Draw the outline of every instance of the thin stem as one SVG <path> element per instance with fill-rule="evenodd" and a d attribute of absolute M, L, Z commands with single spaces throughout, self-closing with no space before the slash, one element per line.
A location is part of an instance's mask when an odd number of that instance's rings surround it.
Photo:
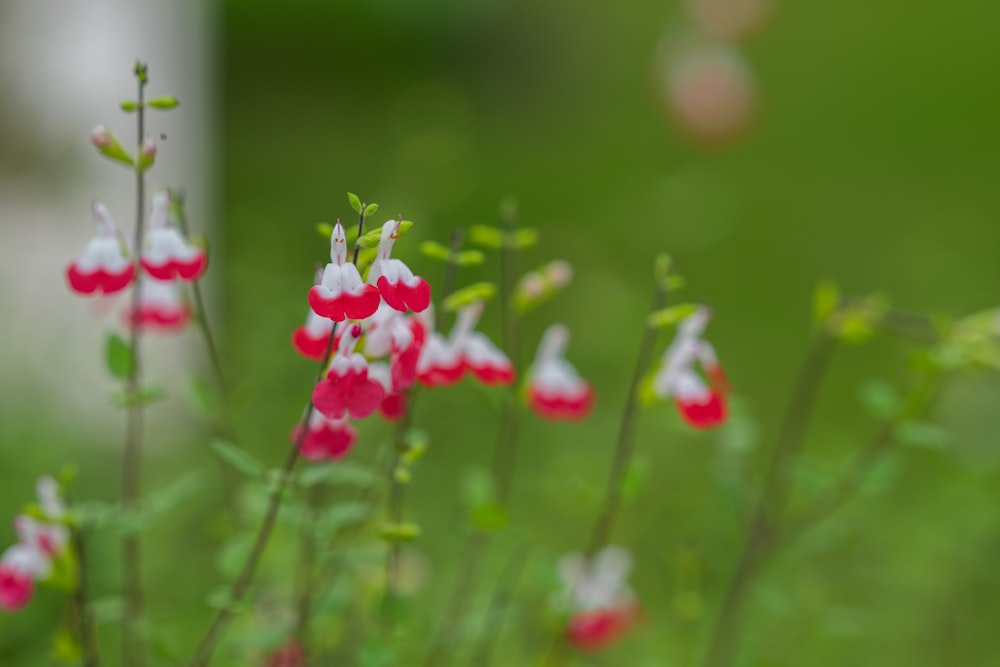
<path fill-rule="evenodd" d="M 517 247 L 513 239 L 517 221 L 514 211 L 507 211 L 504 216 L 505 242 L 500 255 L 500 294 L 501 344 L 516 368 L 520 371 L 520 319 L 512 307 L 517 268 Z M 500 504 L 506 505 L 512 488 L 514 468 L 516 464 L 521 402 L 518 396 L 518 387 L 512 382 L 505 397 L 497 442 L 494 452 L 493 475 Z"/>
<path fill-rule="evenodd" d="M 611 469 L 608 478 L 602 508 L 595 523 L 586 553 L 592 555 L 608 543 L 622 499 L 622 485 L 633 455 L 635 429 L 639 411 L 639 385 L 650 368 L 658 331 L 656 327 L 647 323 L 641 340 L 631 383 L 621 419 L 617 444 Z M 657 280 L 650 312 L 654 312 L 663 308 L 668 296 L 668 290 L 663 280 Z"/>
<path fill-rule="evenodd" d="M 74 605 L 76 606 L 80 625 L 79 631 L 83 653 L 83 667 L 98 667 L 100 661 L 94 621 L 90 606 L 89 591 L 87 581 L 86 557 L 83 538 L 79 530 L 74 528 L 71 533 L 78 564 L 78 580 L 76 589 L 74 593 Z"/>
<path fill-rule="evenodd" d="M 311 399 L 299 424 L 298 435 L 279 473 L 278 482 L 271 494 L 267 511 L 247 560 L 239 575 L 230 586 L 228 604 L 219 610 L 189 663 L 189 667 L 204 667 L 208 664 L 215 649 L 234 613 L 233 609 L 239 605 L 245 597 L 267 545 L 276 522 L 282 501 L 305 440 L 308 435 L 308 426 L 315 408 Z M 322 380 L 329 364 L 333 349 L 336 325 L 335 324 L 315 380 L 313 386 Z"/>
<path fill-rule="evenodd" d="M 801 451 L 807 426 L 836 341 L 823 332 L 818 332 L 814 337 L 796 382 L 765 478 L 763 489 L 734 575 L 726 595 L 703 662 L 704 667 L 725 667 L 733 663 L 743 629 L 743 611 L 752 585 L 776 543 L 781 519 L 791 488 L 791 472 Z"/>
<path fill-rule="evenodd" d="M 530 547 L 526 544 L 521 544 L 516 548 L 499 579 L 492 598 L 478 645 L 469 663 L 469 667 L 489 667 L 492 663 L 496 646 L 501 635 L 506 612 L 509 608 L 511 599 L 527 562 L 530 551 Z"/>
<path fill-rule="evenodd" d="M 143 429 L 143 405 L 139 398 L 141 383 L 141 366 L 140 359 L 141 326 L 137 317 L 140 308 L 142 288 L 141 271 L 141 256 L 144 240 L 144 212 L 145 184 L 144 169 L 137 164 L 135 171 L 136 179 L 136 211 L 133 264 L 136 278 L 132 294 L 130 314 L 130 372 L 125 386 L 130 399 L 126 419 L 126 439 L 122 465 L 122 500 L 125 512 L 135 515 L 140 511 L 140 485 Z M 124 613 L 122 627 L 122 654 L 124 667 L 143 667 L 144 653 L 139 628 L 143 605 L 140 542 L 138 532 L 130 531 L 123 539 L 123 563 Z M 140 153 L 145 131 L 144 96 L 146 81 L 145 65 L 136 64 L 136 73 L 138 82 L 137 131 L 137 158 Z"/>

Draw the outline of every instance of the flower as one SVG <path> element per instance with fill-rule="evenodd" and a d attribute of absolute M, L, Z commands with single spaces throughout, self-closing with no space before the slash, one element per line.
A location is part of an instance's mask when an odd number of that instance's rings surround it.
<path fill-rule="evenodd" d="M 309 295 L 310 306 L 317 315 L 339 322 L 348 319 L 362 320 L 371 316 L 379 306 L 380 298 L 378 289 L 362 280 L 357 268 L 353 263 L 347 262 L 346 239 L 343 227 L 338 220 L 331 236 L 331 262 L 326 265 L 320 283 L 311 288 Z"/>
<path fill-rule="evenodd" d="M 354 446 L 357 438 L 357 431 L 345 419 L 330 419 L 315 409 L 311 414 L 307 427 L 307 432 L 302 442 L 300 450 L 302 457 L 310 461 L 330 460 L 335 461 L 344 458 Z M 298 424 L 293 431 L 291 437 L 293 443 L 298 442 L 302 434 L 303 424 Z"/>
<path fill-rule="evenodd" d="M 474 330 L 483 309 L 483 301 L 476 301 L 458 312 L 455 325 L 447 339 L 436 332 L 431 332 L 425 344 L 417 364 L 417 378 L 424 384 L 430 386 L 445 386 L 455 383 L 468 371 L 485 385 L 509 384 L 515 380 L 516 372 L 511 361 L 486 335 Z"/>
<path fill-rule="evenodd" d="M 35 580 L 47 575 L 49 565 L 43 554 L 32 548 L 18 544 L 7 549 L 0 558 L 0 610 L 8 612 L 19 610 L 25 606 L 33 596 L 35 588 Z"/>
<path fill-rule="evenodd" d="M 368 283 L 376 286 L 382 297 L 388 305 L 398 311 L 404 312 L 409 309 L 414 312 L 421 312 L 429 307 L 431 299 L 431 290 L 429 284 L 422 278 L 415 276 L 402 260 L 389 257 L 394 243 L 398 237 L 399 221 L 389 220 L 383 225 L 376 258 L 368 272 Z"/>
<path fill-rule="evenodd" d="M 355 324 L 341 336 L 337 351 L 332 360 L 326 377 L 318 383 L 314 389 L 312 399 L 316 409 L 331 419 L 340 419 L 347 413 L 354 419 L 364 418 L 376 410 L 384 397 L 385 391 L 382 385 L 376 380 L 369 377 L 368 363 L 364 356 L 353 351 L 361 334 L 361 326 Z"/>
<path fill-rule="evenodd" d="M 369 366 L 369 377 L 373 378 L 383 387 L 385 394 L 379 405 L 379 410 L 384 418 L 388 421 L 397 421 L 405 415 L 407 404 L 405 390 L 393 389 L 393 373 L 390 365 L 385 362 L 371 362 Z"/>
<path fill-rule="evenodd" d="M 180 294 L 179 286 L 175 280 L 162 280 L 146 277 L 140 278 L 139 305 L 134 311 L 126 311 L 126 325 L 134 325 L 166 332 L 182 330 L 190 320 L 191 310 Z"/>
<path fill-rule="evenodd" d="M 267 662 L 267 667 L 304 667 L 306 664 L 306 653 L 304 649 L 297 639 L 289 639 L 287 642 L 275 650 L 270 656 Z"/>
<path fill-rule="evenodd" d="M 78 293 L 88 295 L 97 292 L 112 294 L 126 288 L 132 281 L 135 276 L 135 268 L 128 258 L 106 207 L 101 201 L 94 201 L 92 205 L 93 214 L 97 227 L 97 234 L 89 241 L 80 257 L 67 268 L 66 274 L 70 287 Z"/>
<path fill-rule="evenodd" d="M 589 414 L 593 404 L 593 391 L 589 384 L 581 378 L 574 367 L 562 356 L 569 340 L 569 331 L 564 325 L 552 325 L 544 333 L 533 363 L 528 372 L 528 400 L 531 407 L 540 417 L 553 420 L 581 420 Z"/>
<path fill-rule="evenodd" d="M 142 252 L 142 265 L 148 274 L 160 280 L 170 280 L 176 278 L 191 281 L 200 277 L 207 267 L 207 255 L 203 250 L 189 243 L 177 228 L 169 223 L 170 196 L 168 192 L 160 192 L 153 196 L 152 208 L 146 245 Z"/>
<path fill-rule="evenodd" d="M 316 314 L 310 306 L 304 325 L 297 328 L 292 335 L 292 345 L 302 356 L 319 361 L 323 359 L 331 336 L 334 331 L 335 323 L 328 318 Z M 316 284 L 320 283 L 322 279 L 322 271 L 318 271 L 316 278 Z"/>
<path fill-rule="evenodd" d="M 412 386 L 416 379 L 419 359 L 426 340 L 427 326 L 416 317 L 406 317 L 383 302 L 372 316 L 366 321 L 364 351 L 369 358 L 378 358 L 390 356 L 390 382 L 386 386 L 387 391 L 400 392 Z"/>
<path fill-rule="evenodd" d="M 583 555 L 575 553 L 564 556 L 558 564 L 558 573 L 563 585 L 563 590 L 558 605 L 569 613 L 566 629 L 566 635 L 571 644 L 584 651 L 595 651 L 603 649 L 615 641 L 634 625 L 640 614 L 638 601 L 626 582 L 632 568 L 632 557 L 625 548 L 617 546 L 607 546 L 588 560 Z"/>
<path fill-rule="evenodd" d="M 706 307 L 702 306 L 679 323 L 677 335 L 665 351 L 661 365 L 653 376 L 652 387 L 654 394 L 661 398 L 673 398 L 682 417 L 692 428 L 707 429 L 721 425 L 728 415 L 724 392 L 728 387 L 728 382 L 712 345 L 699 339 L 711 316 L 711 311 Z M 694 368 L 696 362 L 700 363 L 709 380 L 707 384 Z"/>

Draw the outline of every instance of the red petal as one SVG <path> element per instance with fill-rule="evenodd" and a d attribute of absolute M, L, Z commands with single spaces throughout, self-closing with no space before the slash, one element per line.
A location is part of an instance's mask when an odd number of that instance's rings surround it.
<path fill-rule="evenodd" d="M 339 295 L 331 298 L 326 298 L 322 295 L 317 286 L 310 289 L 308 298 L 310 306 L 317 315 L 330 319 L 336 322 L 340 322 L 346 319 L 345 305 L 343 295 Z"/>
<path fill-rule="evenodd" d="M 596 651 L 605 648 L 621 636 L 629 627 L 632 615 L 628 609 L 608 609 L 582 613 L 571 618 L 567 627 L 567 638 L 576 648 L 586 651 Z"/>
<path fill-rule="evenodd" d="M 546 419 L 555 420 L 580 421 L 588 416 L 593 406 L 593 391 L 588 385 L 584 390 L 576 394 L 557 394 L 540 391 L 533 387 L 529 388 L 529 404 L 538 415 Z"/>
<path fill-rule="evenodd" d="M 454 366 L 436 366 L 426 370 L 417 376 L 417 380 L 426 386 L 433 387 L 448 386 L 456 383 L 461 379 L 465 371 L 465 364 L 460 361 Z"/>
<path fill-rule="evenodd" d="M 329 376 L 315 385 L 312 397 L 312 402 L 316 409 L 329 418 L 336 419 L 342 418 L 347 410 L 347 405 L 340 379 L 335 376 Z"/>
<path fill-rule="evenodd" d="M 351 419 L 361 419 L 366 417 L 378 409 L 385 395 L 385 391 L 382 385 L 376 380 L 365 378 L 353 383 L 345 390 L 346 407 Z"/>
<path fill-rule="evenodd" d="M 487 385 L 509 385 L 515 380 L 516 374 L 513 366 L 492 366 L 490 365 L 476 366 L 468 364 L 469 369 L 480 382 Z"/>
<path fill-rule="evenodd" d="M 154 264 L 145 258 L 141 258 L 141 264 L 148 274 L 160 280 L 171 280 L 176 278 L 191 281 L 200 277 L 207 267 L 207 255 L 203 252 L 199 252 L 195 257 L 187 261 L 169 259 L 159 264 Z"/>
<path fill-rule="evenodd" d="M 378 288 L 372 285 L 365 284 L 362 293 L 357 295 L 347 294 L 342 295 L 345 311 L 348 318 L 358 320 L 363 320 L 373 315 L 378 308 L 381 301 L 381 296 Z"/>
<path fill-rule="evenodd" d="M 135 274 L 135 267 L 129 263 L 120 273 L 112 273 L 100 268 L 91 272 L 82 272 L 75 263 L 68 266 L 66 274 L 70 287 L 75 291 L 81 294 L 92 294 L 96 292 L 102 292 L 107 295 L 123 290 L 131 284 Z"/>
<path fill-rule="evenodd" d="M 421 312 L 425 310 L 429 307 L 431 300 L 431 290 L 429 284 L 422 278 L 417 278 L 418 283 L 414 286 L 403 284 L 399 284 L 399 289 L 402 293 L 407 307 L 414 312 Z"/>
<path fill-rule="evenodd" d="M 384 301 L 392 308 L 401 312 L 406 312 L 407 308 L 406 306 L 405 297 L 400 288 L 400 283 L 392 283 L 384 276 L 380 276 L 377 281 L 377 287 Z"/>
<path fill-rule="evenodd" d="M 5 566 L 0 566 L 0 610 L 9 612 L 21 609 L 30 601 L 34 593 L 35 586 L 32 578 Z"/>
<path fill-rule="evenodd" d="M 305 326 L 300 326 L 293 332 L 292 339 L 292 343 L 295 349 L 302 355 L 307 358 L 319 361 L 323 359 L 329 342 L 329 334 L 318 337 L 313 337 Z"/>
<path fill-rule="evenodd" d="M 380 412 L 387 421 L 398 421 L 405 413 L 407 404 L 405 395 L 396 393 L 390 393 L 385 396 L 380 405 Z"/>
<path fill-rule="evenodd" d="M 700 402 L 677 399 L 676 404 L 684 421 L 694 428 L 703 429 L 709 429 L 720 425 L 725 421 L 727 414 L 726 403 L 719 392 L 712 391 L 706 399 Z"/>

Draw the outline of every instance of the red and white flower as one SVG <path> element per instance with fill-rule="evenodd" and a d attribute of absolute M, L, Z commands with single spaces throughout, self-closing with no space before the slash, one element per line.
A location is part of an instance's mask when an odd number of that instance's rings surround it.
<path fill-rule="evenodd" d="M 593 391 L 589 383 L 582 379 L 574 367 L 563 356 L 569 340 L 569 331 L 564 325 L 552 325 L 544 333 L 527 379 L 529 404 L 538 415 L 544 418 L 554 420 L 581 420 L 588 415 L 593 405 Z"/>
<path fill-rule="evenodd" d="M 352 449 L 357 439 L 357 432 L 346 419 L 330 419 L 316 409 L 311 414 L 306 433 L 300 449 L 301 454 L 306 460 L 315 461 L 327 460 L 334 461 L 344 458 Z M 301 435 L 302 424 L 298 424 L 293 431 L 291 438 L 293 443 L 298 442 Z"/>
<path fill-rule="evenodd" d="M 435 331 L 431 331 L 428 336 L 418 360 L 417 369 L 417 379 L 423 384 L 430 387 L 439 387 L 451 385 L 459 381 L 465 373 L 465 364 L 459 349 L 446 337 Z"/>
<path fill-rule="evenodd" d="M 201 276 L 207 267 L 208 258 L 204 250 L 189 243 L 177 228 L 169 223 L 170 194 L 166 192 L 158 192 L 153 198 L 148 234 L 141 258 L 142 265 L 149 275 L 160 280 L 180 279 L 190 281 L 195 280 Z"/>
<path fill-rule="evenodd" d="M 713 347 L 706 341 L 701 340 L 701 336 L 711 316 L 711 311 L 703 306 L 679 323 L 677 334 L 664 353 L 661 366 L 654 375 L 652 384 L 653 392 L 660 398 L 673 398 L 682 417 L 692 428 L 707 429 L 721 425 L 725 420 L 728 412 L 724 393 L 728 388 L 728 382 Z M 704 380 L 696 369 L 696 364 L 700 364 L 709 381 Z"/>
<path fill-rule="evenodd" d="M 51 563 L 41 552 L 25 545 L 17 544 L 7 549 L 0 558 L 0 611 L 12 612 L 23 608 L 33 596 L 36 580 L 46 577 L 51 569 Z"/>
<path fill-rule="evenodd" d="M 387 421 L 397 421 L 404 416 L 407 408 L 407 400 L 405 390 L 393 389 L 393 373 L 389 363 L 378 361 L 369 363 L 369 376 L 381 384 L 385 392 L 384 396 L 379 406 L 379 411 Z"/>
<path fill-rule="evenodd" d="M 316 409 L 331 419 L 342 419 L 346 413 L 353 419 L 362 419 L 377 410 L 385 394 L 383 386 L 376 380 L 369 377 L 369 366 L 364 356 L 353 351 L 362 333 L 360 325 L 355 324 L 341 335 L 337 352 L 333 357 L 326 377 L 318 383 L 314 389 L 312 400 Z"/>
<path fill-rule="evenodd" d="M 292 335 L 293 346 L 302 356 L 319 361 L 323 360 L 330 338 L 334 331 L 335 323 L 328 318 L 317 315 L 310 306 L 304 325 L 297 328 Z M 322 270 L 316 275 L 316 285 L 322 281 Z"/>
<path fill-rule="evenodd" d="M 376 258 L 369 270 L 367 282 L 376 286 L 387 304 L 401 313 L 406 311 L 421 312 L 429 307 L 431 299 L 431 290 L 429 285 L 423 278 L 415 276 L 402 260 L 390 257 L 394 242 L 398 237 L 400 221 L 390 220 L 383 225 Z"/>
<path fill-rule="evenodd" d="M 89 241 L 80 257 L 67 268 L 66 274 L 69 285 L 76 292 L 82 294 L 92 294 L 97 293 L 112 294 L 127 288 L 135 276 L 135 267 L 127 256 L 124 245 L 120 239 L 106 206 L 101 201 L 93 201 L 92 209 L 97 228 L 97 234 Z"/>
<path fill-rule="evenodd" d="M 637 599 L 626 583 L 632 568 L 632 560 L 628 550 L 617 546 L 607 546 L 589 560 L 580 554 L 569 554 L 559 562 L 558 572 L 564 588 L 559 601 L 560 607 L 569 612 L 566 630 L 567 639 L 576 648 L 586 651 L 596 651 L 607 647 L 635 625 L 641 614 Z"/>
<path fill-rule="evenodd" d="M 353 263 L 347 261 L 346 239 L 343 226 L 338 220 L 331 236 L 331 262 L 326 265 L 320 282 L 309 291 L 309 303 L 315 313 L 320 316 L 338 322 L 348 319 L 362 320 L 371 316 L 379 306 L 380 298 L 378 289 L 362 280 L 357 268 Z"/>
<path fill-rule="evenodd" d="M 191 310 L 181 294 L 179 284 L 174 280 L 162 280 L 146 277 L 140 279 L 139 304 L 134 312 L 126 311 L 126 324 L 136 325 L 148 329 L 153 329 L 164 332 L 171 332 L 183 329 L 191 319 Z"/>
<path fill-rule="evenodd" d="M 488 385 L 508 385 L 514 381 L 516 374 L 513 364 L 503 351 L 498 348 L 485 334 L 474 330 L 483 311 L 483 301 L 477 301 L 459 311 L 455 327 L 452 333 L 453 344 L 457 347 L 463 361 L 464 368 L 469 371 L 481 382 Z"/>
<path fill-rule="evenodd" d="M 366 321 L 364 351 L 369 358 L 390 357 L 390 384 L 386 385 L 386 390 L 398 393 L 407 389 L 413 385 L 417 377 L 418 362 L 427 337 L 427 327 L 418 317 L 408 317 L 393 309 L 383 302 L 373 316 Z"/>

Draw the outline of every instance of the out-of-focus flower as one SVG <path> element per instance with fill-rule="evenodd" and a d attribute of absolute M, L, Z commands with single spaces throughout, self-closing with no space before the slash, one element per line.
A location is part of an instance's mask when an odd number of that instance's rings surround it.
<path fill-rule="evenodd" d="M 189 323 L 191 316 L 190 307 L 182 297 L 179 284 L 174 280 L 160 280 L 153 278 L 140 278 L 141 282 L 138 307 L 134 312 L 126 312 L 126 324 L 168 333 L 181 330 Z"/>
<path fill-rule="evenodd" d="M 416 380 L 418 362 L 425 343 L 427 326 L 418 318 L 414 316 L 408 317 L 395 310 L 383 302 L 373 316 L 366 321 L 364 352 L 370 358 L 390 357 L 390 382 L 386 387 L 387 391 L 399 393 L 411 387 Z"/>
<path fill-rule="evenodd" d="M 608 545 L 588 561 L 583 555 L 575 553 L 564 556 L 557 568 L 563 588 L 558 604 L 569 614 L 566 629 L 566 635 L 571 644 L 582 650 L 595 651 L 603 649 L 618 639 L 633 626 L 640 616 L 640 609 L 637 599 L 626 583 L 632 568 L 632 560 L 628 551 L 622 547 Z"/>
<path fill-rule="evenodd" d="M 198 279 L 207 268 L 208 258 L 204 250 L 189 243 L 177 228 L 169 223 L 170 194 L 166 192 L 160 192 L 153 196 L 152 209 L 146 243 L 141 256 L 142 266 L 151 277 L 161 280 L 180 279 L 190 281 Z"/>
<path fill-rule="evenodd" d="M 564 325 L 553 325 L 544 333 L 533 363 L 528 372 L 527 384 L 529 405 L 541 417 L 553 420 L 581 420 L 589 414 L 593 404 L 593 391 L 590 385 L 582 379 L 574 367 L 563 357 L 569 340 L 569 331 Z"/>
<path fill-rule="evenodd" d="M 328 346 L 330 337 L 334 330 L 335 323 L 328 318 L 316 314 L 310 306 L 304 325 L 296 328 L 292 335 L 292 345 L 304 357 L 318 361 L 322 360 Z M 316 278 L 316 285 L 322 281 L 322 271 L 318 271 Z"/>
<path fill-rule="evenodd" d="M 19 610 L 25 606 L 33 596 L 35 588 L 35 580 L 47 575 L 51 564 L 42 553 L 25 545 L 18 544 L 7 549 L 0 558 L 0 610 L 8 612 Z"/>
<path fill-rule="evenodd" d="M 334 461 L 344 458 L 352 449 L 357 439 L 357 433 L 347 420 L 341 419 L 330 419 L 315 409 L 310 417 L 305 436 L 300 449 L 301 454 L 306 460 L 313 461 L 329 460 Z M 302 434 L 301 430 L 303 426 L 299 423 L 293 430 L 291 437 L 292 442 L 298 442 Z"/>
<path fill-rule="evenodd" d="M 377 381 L 383 388 L 385 393 L 379 407 L 380 412 L 387 421 L 397 421 L 405 415 L 407 404 L 405 393 L 401 390 L 393 389 L 392 371 L 389 364 L 383 361 L 377 361 L 369 363 L 369 377 Z"/>
<path fill-rule="evenodd" d="M 132 281 L 135 276 L 135 267 L 128 258 L 106 206 L 101 201 L 94 201 L 92 207 L 93 213 L 97 228 L 97 234 L 89 241 L 80 257 L 67 268 L 66 274 L 70 287 L 78 293 L 87 295 L 97 293 L 112 294 L 126 288 Z"/>
<path fill-rule="evenodd" d="M 477 301 L 459 311 L 455 329 L 452 335 L 452 342 L 458 349 L 465 367 L 481 382 L 488 385 L 508 385 L 514 381 L 516 373 L 512 363 L 505 353 L 501 350 L 484 334 L 474 330 L 483 310 L 483 301 Z"/>
<path fill-rule="evenodd" d="M 669 64 L 666 69 L 665 96 L 670 113 L 680 127 L 693 139 L 712 145 L 723 144 L 740 137 L 750 124 L 756 107 L 756 83 L 752 72 L 739 50 L 725 46 L 698 44 L 681 47 L 671 53 Z"/>
<path fill-rule="evenodd" d="M 346 413 L 353 419 L 362 419 L 377 410 L 386 392 L 379 382 L 369 377 L 369 366 L 364 356 L 353 351 L 361 335 L 361 326 L 356 324 L 351 326 L 341 335 L 337 352 L 333 357 L 326 377 L 317 384 L 313 392 L 313 402 L 317 410 L 332 419 L 342 419 Z"/>
<path fill-rule="evenodd" d="M 688 424 L 696 428 L 706 429 L 721 425 L 726 420 L 727 410 L 724 394 L 728 389 L 728 382 L 713 347 L 708 342 L 701 340 L 701 336 L 711 316 L 711 311 L 706 307 L 702 306 L 679 323 L 677 335 L 665 351 L 660 368 L 654 373 L 652 387 L 654 394 L 661 398 L 673 398 L 681 415 Z M 694 368 L 696 363 L 700 364 L 710 382 L 706 383 Z"/>
<path fill-rule="evenodd" d="M 405 263 L 390 256 L 394 242 L 398 237 L 399 221 L 389 220 L 383 225 L 376 258 L 369 270 L 367 282 L 376 286 L 387 304 L 397 311 L 404 312 L 408 310 L 419 313 L 429 307 L 431 299 L 431 290 L 429 284 L 422 278 L 414 275 Z"/>
<path fill-rule="evenodd" d="M 272 653 L 267 662 L 267 667 L 305 667 L 307 654 L 297 639 L 290 639 L 284 644 Z"/>
<path fill-rule="evenodd" d="M 356 266 L 347 260 L 346 238 L 343 227 L 338 220 L 331 235 L 331 262 L 326 265 L 320 282 L 309 291 L 309 303 L 315 313 L 338 323 L 347 319 L 363 320 L 371 316 L 378 308 L 380 301 L 379 290 L 363 281 Z"/>

